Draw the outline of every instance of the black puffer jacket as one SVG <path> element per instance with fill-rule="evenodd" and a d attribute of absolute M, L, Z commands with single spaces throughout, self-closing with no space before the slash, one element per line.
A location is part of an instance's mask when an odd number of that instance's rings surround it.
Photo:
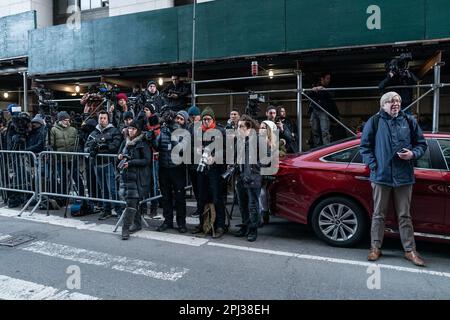
<path fill-rule="evenodd" d="M 132 158 L 128 161 L 128 168 L 123 170 L 121 174 L 120 187 L 119 191 L 124 198 L 131 199 L 144 199 L 148 197 L 150 190 L 150 183 L 152 174 L 151 170 L 152 158 L 152 153 L 149 144 L 143 139 L 144 135 L 143 134 L 132 140 L 128 139 L 123 142 L 120 148 L 120 153 L 125 154 Z"/>
<path fill-rule="evenodd" d="M 171 141 L 172 133 L 177 129 L 184 129 L 175 124 L 171 125 L 166 125 L 162 126 L 160 133 L 154 141 L 153 145 L 155 149 L 159 152 L 159 166 L 163 168 L 172 168 L 180 166 L 173 163 L 171 155 L 172 155 L 172 151 L 174 147 L 181 143 L 182 144 L 186 144 L 188 140 L 181 137 L 178 141 Z M 186 150 L 184 145 L 182 150 Z M 187 135 L 188 137 L 188 133 L 186 130 Z"/>

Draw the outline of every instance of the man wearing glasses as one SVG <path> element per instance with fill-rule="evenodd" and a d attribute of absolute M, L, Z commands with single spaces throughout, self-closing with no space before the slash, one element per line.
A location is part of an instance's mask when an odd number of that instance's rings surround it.
<path fill-rule="evenodd" d="M 208 146 L 214 144 L 216 135 L 212 135 L 211 139 L 202 139 L 207 141 L 202 141 L 202 146 L 201 150 L 196 150 L 204 159 L 205 155 L 207 159 L 207 166 L 202 170 L 198 170 L 197 175 L 199 194 L 200 223 L 193 232 L 194 234 L 203 232 L 203 211 L 207 203 L 213 203 L 216 211 L 216 218 L 214 224 L 213 238 L 221 238 L 225 232 L 225 207 L 222 195 L 223 181 L 221 177 L 225 168 L 223 158 L 224 158 L 225 130 L 215 122 L 215 112 L 207 106 L 201 114 L 202 121 L 201 130 L 203 134 L 214 133 L 214 129 L 216 134 L 221 134 L 223 139 L 223 145 L 218 146 L 222 150 L 209 150 Z"/>
<path fill-rule="evenodd" d="M 381 97 L 380 104 L 381 109 L 379 113 L 370 118 L 364 128 L 361 140 L 360 150 L 364 163 L 370 168 L 370 179 L 373 192 L 374 211 L 372 216 L 371 237 L 371 247 L 368 257 L 368 261 L 376 261 L 380 257 L 385 228 L 385 218 L 389 208 L 391 192 L 393 194 L 395 209 L 398 218 L 399 232 L 405 253 L 404 258 L 419 266 L 425 266 L 424 262 L 416 250 L 412 220 L 410 212 L 410 208 L 413 184 L 415 183 L 413 160 L 418 159 L 426 152 L 427 145 L 422 132 L 415 119 L 401 111 L 401 97 L 395 92 L 388 92 Z"/>
<path fill-rule="evenodd" d="M 174 122 L 166 123 L 162 126 L 161 130 L 154 143 L 154 147 L 159 153 L 159 182 L 162 196 L 162 200 L 164 221 L 156 230 L 162 232 L 173 228 L 173 193 L 175 196 L 176 222 L 179 233 L 186 233 L 186 202 L 185 198 L 186 176 L 186 168 L 185 164 L 174 164 L 172 157 L 172 150 L 180 143 L 187 143 L 186 137 L 182 137 L 177 141 L 172 139 L 172 133 L 178 129 L 186 129 L 189 116 L 186 111 L 178 111 Z"/>

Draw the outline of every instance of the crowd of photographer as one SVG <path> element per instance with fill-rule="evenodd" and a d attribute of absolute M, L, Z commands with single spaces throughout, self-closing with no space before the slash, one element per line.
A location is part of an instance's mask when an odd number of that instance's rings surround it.
<path fill-rule="evenodd" d="M 145 91 L 140 94 L 136 91 L 129 95 L 110 89 L 105 92 L 93 86 L 82 99 L 83 113 L 79 115 L 62 111 L 48 115 L 41 111 L 33 119 L 14 104 L 9 107 L 9 121 L 0 120 L 1 150 L 30 151 L 37 155 L 44 151 L 56 152 L 54 171 L 50 173 L 58 177 L 57 184 L 49 189 L 52 194 L 65 195 L 76 193 L 82 203 L 80 211 L 71 213 L 76 216 L 99 212 L 99 220 L 110 218 L 114 212 L 123 219 L 122 238 L 127 240 L 130 234 L 141 229 L 141 217 L 146 211 L 146 206 L 139 204 L 144 200 L 157 196 L 160 189 L 161 199 L 151 201 L 151 215 L 155 215 L 158 205 L 162 206 L 164 220 L 157 229 L 161 232 L 174 227 L 174 209 L 176 213 L 176 227 L 180 233 L 186 233 L 186 186 L 191 182 L 197 205 L 194 215 L 198 215 L 200 223 L 191 233 L 211 233 L 214 238 L 219 238 L 227 231 L 226 216 L 226 202 L 227 186 L 232 180 L 232 189 L 236 194 L 242 215 L 242 224 L 237 236 L 247 236 L 249 241 L 256 241 L 257 228 L 263 226 L 262 217 L 268 215 L 267 200 L 267 181 L 260 175 L 260 164 L 250 164 L 247 159 L 243 165 L 226 168 L 225 155 L 227 129 L 235 135 L 248 135 L 249 129 L 260 130 L 260 125 L 248 115 L 241 115 L 239 110 L 233 110 L 225 127 L 216 122 L 215 112 L 209 106 L 202 111 L 196 105 L 187 109 L 184 99 L 190 90 L 174 77 L 172 86 L 160 93 L 156 88 L 155 82 L 150 81 Z M 269 107 L 266 120 L 261 125 L 261 130 L 267 132 L 269 149 L 275 146 L 273 138 L 278 130 L 281 142 L 281 154 L 285 153 L 284 147 L 295 150 L 295 135 L 291 132 L 292 124 L 286 120 L 284 108 Z M 203 141 L 196 148 L 192 142 L 197 129 L 204 136 L 217 129 L 223 139 L 223 148 L 210 150 L 209 144 L 215 140 Z M 30 197 L 9 191 L 4 197 L 10 207 L 17 207 L 24 204 Z M 190 151 L 191 163 L 174 163 L 171 152 L 175 147 Z M 60 207 L 69 205 L 67 199 L 55 197 Z M 184 129 L 184 134 L 174 139 L 174 133 L 179 129 Z M 113 102 L 108 108 L 105 100 Z M 91 199 L 101 199 L 105 201 L 95 201 Z"/>
<path fill-rule="evenodd" d="M 38 91 L 40 111 L 33 119 L 16 105 L 8 106 L 9 121 L 0 116 L 0 150 L 27 151 L 37 154 L 46 151 L 89 154 L 83 157 L 63 156 L 57 158 L 54 174 L 58 177 L 58 183 L 49 189 L 51 193 L 65 195 L 75 192 L 83 201 L 78 215 L 90 214 L 100 210 L 99 220 L 109 219 L 114 213 L 123 218 L 122 239 L 129 239 L 129 234 L 141 229 L 141 218 L 147 206 L 139 204 L 149 198 L 151 216 L 155 216 L 158 206 L 162 206 L 164 220 L 157 230 L 161 232 L 174 227 L 174 209 L 177 229 L 181 233 L 186 233 L 186 186 L 191 183 L 197 206 L 194 216 L 199 216 L 200 223 L 192 233 L 211 233 L 214 238 L 220 238 L 227 230 L 227 215 L 226 204 L 227 184 L 231 183 L 238 202 L 243 221 L 236 236 L 245 236 L 250 241 L 256 241 L 258 227 L 262 226 L 269 216 L 268 187 L 272 179 L 270 175 L 262 175 L 260 159 L 251 163 L 247 151 L 252 132 L 258 132 L 257 139 L 263 139 L 269 154 L 275 153 L 282 157 L 287 153 L 298 153 L 297 125 L 287 118 L 283 105 L 267 107 L 264 119 L 259 123 L 257 119 L 261 97 L 250 93 L 247 107 L 243 114 L 237 109 L 233 109 L 225 126 L 221 126 L 216 120 L 214 110 L 208 107 L 202 110 L 195 106 L 188 108 L 185 100 L 190 93 L 189 87 L 176 76 L 172 76 L 172 83 L 160 92 L 154 81 L 149 81 L 144 91 L 136 87 L 128 96 L 115 87 L 91 86 L 80 102 L 84 109 L 82 115 L 70 114 L 64 111 L 56 112 L 51 97 L 42 90 Z M 311 92 L 311 97 L 322 109 L 311 103 L 310 110 L 312 132 L 311 136 L 312 146 L 331 143 L 330 119 L 327 112 L 339 120 L 339 113 L 331 95 L 326 89 L 330 82 L 330 73 L 323 73 L 318 83 Z M 244 137 L 244 163 L 226 167 L 227 138 L 231 131 L 234 136 L 234 148 L 238 137 Z M 396 60 L 397 64 L 391 63 L 387 78 L 380 84 L 380 88 L 397 81 L 415 81 L 411 73 L 403 73 L 404 66 Z M 11 208 L 25 204 L 29 196 L 10 191 L 1 195 Z M 189 162 L 175 163 L 171 152 L 176 148 L 189 153 Z M 217 137 L 210 134 L 217 130 L 223 138 L 223 148 L 210 149 Z M 211 139 L 201 141 L 200 146 L 193 143 L 197 132 L 202 136 L 211 135 Z M 69 204 L 65 199 L 57 199 L 62 207 Z M 184 134 L 174 136 L 179 130 L 183 129 Z M 157 199 L 159 189 L 162 200 Z M 95 201 L 91 199 L 101 199 L 105 201 Z"/>

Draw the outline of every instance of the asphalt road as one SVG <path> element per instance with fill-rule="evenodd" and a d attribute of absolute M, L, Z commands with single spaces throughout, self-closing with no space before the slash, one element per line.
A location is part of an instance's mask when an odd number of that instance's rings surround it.
<path fill-rule="evenodd" d="M 384 255 L 377 265 L 366 262 L 368 240 L 356 248 L 346 249 L 329 247 L 316 238 L 309 228 L 272 217 L 271 223 L 259 229 L 258 241 L 251 243 L 228 234 L 218 240 L 207 237 L 196 237 L 190 234 L 180 235 L 175 229 L 161 234 L 154 231 L 162 220 L 148 220 L 151 228 L 138 233 L 128 241 L 120 240 L 120 228 L 117 234 L 112 233 L 113 225 L 118 219 L 111 219 L 100 223 L 95 216 L 63 219 L 60 213 L 51 212 L 50 218 L 40 211 L 31 217 L 26 213 L 19 219 L 16 211 L 0 208 L 0 241 L 9 237 L 25 235 L 32 237 L 31 241 L 15 247 L 0 246 L 0 299 L 183 299 L 198 300 L 233 299 L 277 300 L 284 299 L 450 299 L 450 245 L 418 242 L 418 249 L 427 263 L 427 268 L 418 268 L 403 259 L 400 241 L 396 239 L 387 239 L 383 251 Z M 239 217 L 234 217 L 232 226 L 239 224 Z M 191 230 L 196 219 L 189 219 Z"/>

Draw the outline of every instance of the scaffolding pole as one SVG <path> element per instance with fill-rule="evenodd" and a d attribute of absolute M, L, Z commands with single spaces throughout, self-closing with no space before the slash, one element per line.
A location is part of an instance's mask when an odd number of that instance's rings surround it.
<path fill-rule="evenodd" d="M 437 63 L 434 67 L 434 90 L 433 111 L 433 128 L 432 126 L 433 133 L 435 133 L 439 132 L 439 122 L 440 102 L 440 89 L 441 85 L 440 81 L 441 71 L 441 65 L 443 65 L 443 63 Z"/>
<path fill-rule="evenodd" d="M 24 112 L 28 112 L 28 75 L 27 71 L 24 71 L 23 74 L 23 89 L 24 95 L 23 102 Z"/>
<path fill-rule="evenodd" d="M 299 152 L 302 152 L 303 142 L 302 131 L 303 123 L 302 104 L 303 82 L 303 76 L 301 70 L 297 71 L 297 124 L 298 136 Z"/>

